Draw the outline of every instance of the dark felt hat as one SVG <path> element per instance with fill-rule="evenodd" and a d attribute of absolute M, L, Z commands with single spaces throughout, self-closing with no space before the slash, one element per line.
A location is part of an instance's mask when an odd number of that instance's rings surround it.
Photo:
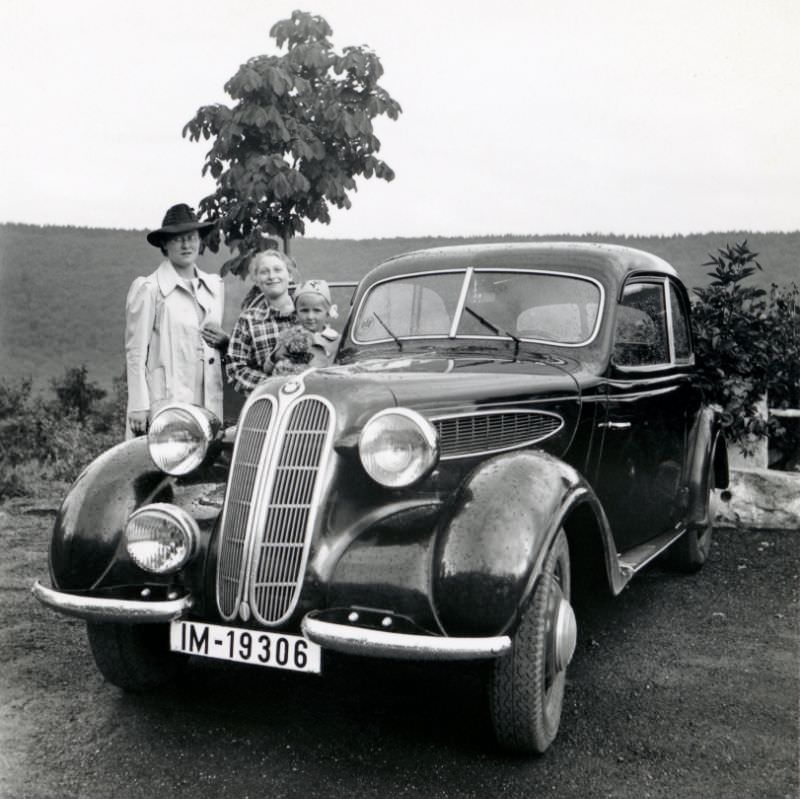
<path fill-rule="evenodd" d="M 191 207 L 186 204 L 177 204 L 168 209 L 163 219 L 161 228 L 147 233 L 147 240 L 152 246 L 161 247 L 165 239 L 171 236 L 192 231 L 197 229 L 201 238 L 208 234 L 216 225 L 212 222 L 200 222 Z"/>

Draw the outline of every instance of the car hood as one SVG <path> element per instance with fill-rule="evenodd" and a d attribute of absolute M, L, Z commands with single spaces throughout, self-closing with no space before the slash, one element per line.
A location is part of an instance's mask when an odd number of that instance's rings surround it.
<path fill-rule="evenodd" d="M 343 383 L 375 390 L 379 386 L 390 391 L 398 405 L 427 407 L 457 405 L 537 398 L 579 399 L 578 383 L 560 361 L 516 360 L 487 357 L 457 357 L 447 358 L 410 355 L 360 360 L 351 364 L 333 366 L 307 373 L 304 379 L 309 390 L 326 394 L 326 389 L 336 391 L 335 386 Z"/>

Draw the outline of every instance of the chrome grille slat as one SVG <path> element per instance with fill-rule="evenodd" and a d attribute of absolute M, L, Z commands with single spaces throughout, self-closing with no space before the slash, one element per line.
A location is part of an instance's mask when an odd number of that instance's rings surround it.
<path fill-rule="evenodd" d="M 553 436 L 563 427 L 564 421 L 558 414 L 542 411 L 516 410 L 488 411 L 431 419 L 438 433 L 441 459 L 449 459 L 498 452 L 532 445 Z"/>
<path fill-rule="evenodd" d="M 219 610 L 224 618 L 230 619 L 236 614 L 240 599 L 246 561 L 246 538 L 252 506 L 252 499 L 258 473 L 260 459 L 269 431 L 273 413 L 272 401 L 262 400 L 253 404 L 240 424 L 227 491 L 222 523 L 221 543 L 217 571 L 217 598 Z"/>
<path fill-rule="evenodd" d="M 256 619 L 267 625 L 279 623 L 290 615 L 298 599 L 314 521 L 318 479 L 330 453 L 333 423 L 331 406 L 321 398 L 300 395 L 284 404 L 269 397 L 260 398 L 247 408 L 237 436 L 223 516 L 217 577 L 218 606 L 223 617 L 231 620 L 238 614 L 252 612 Z"/>
<path fill-rule="evenodd" d="M 321 467 L 330 448 L 331 411 L 319 398 L 303 397 L 290 407 L 271 470 L 269 493 L 263 527 L 255 548 L 251 574 L 250 596 L 253 613 L 264 624 L 277 624 L 289 616 L 293 610 L 299 595 L 313 518 L 313 502 Z"/>

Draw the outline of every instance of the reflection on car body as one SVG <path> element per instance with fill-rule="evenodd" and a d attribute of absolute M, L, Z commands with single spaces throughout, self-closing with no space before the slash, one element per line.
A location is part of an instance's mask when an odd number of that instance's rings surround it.
<path fill-rule="evenodd" d="M 570 599 L 575 585 L 600 578 L 615 594 L 649 561 L 664 552 L 680 570 L 697 570 L 707 557 L 711 533 L 709 495 L 727 484 L 727 460 L 715 410 L 704 405 L 694 380 L 688 296 L 675 271 L 660 258 L 632 249 L 604 245 L 539 243 L 441 248 L 398 256 L 373 269 L 359 284 L 345 325 L 336 365 L 285 378 L 268 378 L 248 399 L 233 430 L 197 407 L 170 405 L 155 418 L 148 438 L 119 445 L 91 464 L 72 487 L 56 520 L 51 549 L 52 588 L 37 582 L 33 592 L 43 603 L 85 620 L 96 663 L 108 681 L 134 691 L 167 682 L 189 654 L 324 674 L 325 650 L 391 658 L 489 660 L 488 683 L 492 724 L 499 744 L 514 751 L 544 752 L 559 727 L 566 671 L 575 647 L 577 624 Z"/>

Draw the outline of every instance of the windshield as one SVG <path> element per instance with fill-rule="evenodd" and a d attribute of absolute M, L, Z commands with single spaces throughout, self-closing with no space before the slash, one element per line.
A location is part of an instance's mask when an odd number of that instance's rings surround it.
<path fill-rule="evenodd" d="M 592 279 L 560 273 L 487 269 L 470 269 L 450 272 L 409 275 L 387 280 L 373 286 L 361 301 L 353 327 L 353 339 L 359 343 L 373 343 L 410 338 L 516 338 L 576 347 L 586 343 L 596 334 L 602 302 L 602 287 Z"/>

